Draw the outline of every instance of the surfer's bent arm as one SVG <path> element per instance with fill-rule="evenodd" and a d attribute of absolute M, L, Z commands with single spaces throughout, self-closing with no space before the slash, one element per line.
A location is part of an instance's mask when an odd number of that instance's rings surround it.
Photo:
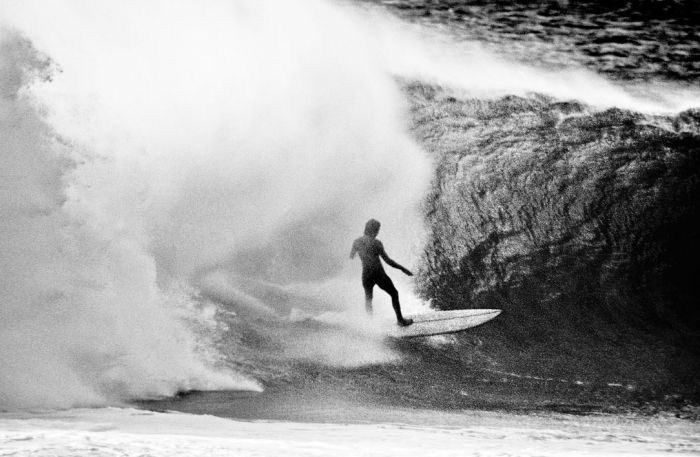
<path fill-rule="evenodd" d="M 394 268 L 398 269 L 402 271 L 406 274 L 410 276 L 414 275 L 407 269 L 390 258 L 384 249 L 383 245 L 381 248 L 380 255 L 385 262 L 390 266 Z"/>
<path fill-rule="evenodd" d="M 352 246 L 352 248 L 350 254 L 350 259 L 354 259 L 355 256 L 357 252 L 357 245 L 355 241 Z"/>

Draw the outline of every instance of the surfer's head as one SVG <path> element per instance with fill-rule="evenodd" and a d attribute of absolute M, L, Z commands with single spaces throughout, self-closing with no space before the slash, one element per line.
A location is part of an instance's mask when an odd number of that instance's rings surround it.
<path fill-rule="evenodd" d="M 379 232 L 381 226 L 380 222 L 374 219 L 369 219 L 365 225 L 364 234 L 372 237 L 376 237 Z"/>

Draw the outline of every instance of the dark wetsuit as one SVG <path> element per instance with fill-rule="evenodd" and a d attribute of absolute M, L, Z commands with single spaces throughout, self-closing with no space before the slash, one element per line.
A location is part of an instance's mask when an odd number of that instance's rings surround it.
<path fill-rule="evenodd" d="M 376 285 L 389 294 L 392 299 L 392 304 L 398 320 L 403 322 L 399 300 L 399 295 L 392 281 L 384 270 L 380 258 L 384 259 L 387 264 L 393 267 L 406 271 L 404 267 L 395 262 L 387 255 L 381 242 L 375 238 L 367 235 L 364 235 L 354 241 L 350 256 L 352 259 L 357 252 L 361 260 L 363 269 L 362 272 L 362 282 L 365 293 L 367 313 L 372 313 L 373 286 Z"/>

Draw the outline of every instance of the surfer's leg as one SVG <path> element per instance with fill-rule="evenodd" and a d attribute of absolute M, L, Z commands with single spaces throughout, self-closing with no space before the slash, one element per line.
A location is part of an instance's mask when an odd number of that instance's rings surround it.
<path fill-rule="evenodd" d="M 373 292 L 371 288 L 367 289 L 365 289 L 365 305 L 366 313 L 371 316 L 373 313 L 372 301 L 373 299 Z"/>
<path fill-rule="evenodd" d="M 398 292 L 390 278 L 385 275 L 377 281 L 377 284 L 381 289 L 385 291 L 391 296 L 393 309 L 394 309 L 398 323 L 403 326 L 410 325 L 413 321 L 410 319 L 405 319 L 402 315 L 399 298 Z"/>
<path fill-rule="evenodd" d="M 371 316 L 373 313 L 372 303 L 373 299 L 373 292 L 374 282 L 367 278 L 363 277 L 363 286 L 365 293 L 365 305 L 366 313 Z"/>

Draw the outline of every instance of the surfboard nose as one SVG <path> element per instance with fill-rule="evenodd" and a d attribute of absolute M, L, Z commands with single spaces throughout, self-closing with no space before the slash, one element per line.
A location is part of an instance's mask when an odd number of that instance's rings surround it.
<path fill-rule="evenodd" d="M 388 335 L 395 337 L 417 337 L 459 332 L 482 324 L 495 318 L 501 313 L 502 309 L 467 309 L 463 310 L 440 311 L 407 316 L 414 321 L 411 325 L 403 327 L 394 326 L 388 330 Z"/>

